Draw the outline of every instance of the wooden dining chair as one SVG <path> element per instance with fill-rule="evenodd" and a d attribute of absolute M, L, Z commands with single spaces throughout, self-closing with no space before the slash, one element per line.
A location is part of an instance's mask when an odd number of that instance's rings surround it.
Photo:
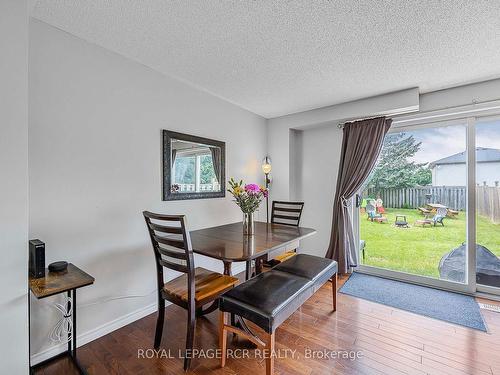
<path fill-rule="evenodd" d="M 271 219 L 271 223 L 281 224 L 286 225 L 295 226 L 299 226 L 304 204 L 303 202 L 272 201 Z"/>
<path fill-rule="evenodd" d="M 300 224 L 301 217 L 304 205 L 304 202 L 284 201 L 272 201 L 271 219 L 271 223 L 298 227 Z M 274 266 L 290 258 L 296 254 L 296 249 L 289 251 L 282 254 L 276 256 L 271 260 L 267 262 L 267 265 Z"/>
<path fill-rule="evenodd" d="M 237 278 L 210 271 L 200 267 L 195 267 L 190 235 L 187 229 L 186 219 L 184 215 L 165 215 L 144 211 L 143 213 L 151 240 L 154 252 L 157 274 L 158 312 L 154 342 L 154 348 L 158 349 L 161 343 L 165 312 L 165 299 L 187 310 L 188 320 L 186 342 L 186 351 L 193 348 L 196 316 L 210 312 L 217 309 L 217 300 L 220 295 L 234 287 L 238 280 Z M 166 283 L 164 281 L 164 268 L 171 269 L 184 274 Z M 184 371 L 189 369 L 191 360 L 190 356 L 186 355 L 184 361 Z M 203 306 L 211 304 L 208 309 L 203 310 Z"/>

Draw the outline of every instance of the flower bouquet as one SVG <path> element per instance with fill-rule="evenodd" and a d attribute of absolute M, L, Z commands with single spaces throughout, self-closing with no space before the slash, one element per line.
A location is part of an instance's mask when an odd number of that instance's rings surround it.
<path fill-rule="evenodd" d="M 231 178 L 229 181 L 230 188 L 228 190 L 233 196 L 235 198 L 235 202 L 241 209 L 243 213 L 243 233 L 246 235 L 250 235 L 254 234 L 254 213 L 258 208 L 263 199 L 268 196 L 268 190 L 265 188 L 256 184 L 243 184 L 243 179 L 238 182 Z"/>

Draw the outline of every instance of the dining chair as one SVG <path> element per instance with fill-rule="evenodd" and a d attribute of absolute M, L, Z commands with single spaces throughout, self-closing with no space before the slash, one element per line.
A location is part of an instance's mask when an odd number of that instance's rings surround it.
<path fill-rule="evenodd" d="M 188 322 L 186 340 L 186 351 L 193 350 L 196 316 L 217 310 L 217 300 L 220 295 L 234 287 L 238 280 L 237 278 L 225 275 L 199 267 L 195 267 L 191 240 L 184 215 L 165 215 L 144 211 L 143 213 L 151 240 L 154 253 L 157 273 L 158 314 L 153 348 L 158 349 L 161 343 L 165 313 L 165 299 L 187 310 Z M 166 283 L 164 281 L 164 268 L 180 272 L 182 275 Z M 186 355 L 184 361 L 184 371 L 189 369 L 191 360 L 190 355 Z M 212 304 L 204 311 L 203 306 Z"/>
<path fill-rule="evenodd" d="M 279 224 L 298 227 L 300 223 L 302 213 L 304 205 L 304 202 L 285 201 L 272 201 L 271 219 L 271 223 L 275 224 Z M 266 262 L 267 266 L 274 266 L 292 257 L 296 254 L 296 249 L 293 249 L 282 254 L 275 256 L 273 259 Z"/>
<path fill-rule="evenodd" d="M 281 224 L 286 225 L 295 226 L 299 226 L 302 213 L 304 205 L 304 202 L 296 202 L 276 201 L 272 201 L 271 219 L 271 223 Z"/>

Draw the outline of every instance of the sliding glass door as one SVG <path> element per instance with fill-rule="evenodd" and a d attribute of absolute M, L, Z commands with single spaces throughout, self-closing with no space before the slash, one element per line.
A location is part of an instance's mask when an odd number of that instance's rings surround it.
<path fill-rule="evenodd" d="M 359 209 L 359 215 L 362 269 L 390 276 L 394 276 L 417 282 L 466 291 L 468 282 L 467 277 L 467 188 L 468 174 L 467 133 L 468 125 L 466 119 L 450 123 L 426 124 L 403 128 L 394 127 L 386 137 L 380 157 L 361 193 L 362 200 Z"/>
<path fill-rule="evenodd" d="M 500 294 L 500 118 L 486 118 L 477 120 L 475 128 L 476 158 L 475 168 L 476 180 L 476 236 L 477 270 L 476 277 L 478 290 L 491 293 Z"/>
<path fill-rule="evenodd" d="M 500 294 L 500 116 L 456 118 L 446 122 L 400 121 L 411 125 L 395 124 L 386 137 L 379 160 L 359 195 L 358 206 L 354 212 L 355 222 L 359 223 L 355 231 L 358 235 L 360 264 L 358 271 L 464 292 L 483 292 Z"/>

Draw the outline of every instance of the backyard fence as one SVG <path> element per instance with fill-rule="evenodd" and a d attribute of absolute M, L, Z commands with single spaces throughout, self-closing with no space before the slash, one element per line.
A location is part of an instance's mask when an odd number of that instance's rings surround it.
<path fill-rule="evenodd" d="M 376 198 L 379 194 L 383 202 L 384 206 L 388 208 L 413 208 L 424 207 L 428 203 L 439 203 L 456 210 L 466 210 L 466 186 L 426 186 L 420 187 L 397 189 L 368 189 L 364 196 Z M 500 187 L 496 186 L 476 186 L 476 208 L 479 215 L 487 217 L 494 223 L 500 223 Z"/>
<path fill-rule="evenodd" d="M 496 186 L 495 187 L 487 186 L 476 186 L 476 197 L 477 195 L 476 206 L 477 212 L 482 216 L 489 218 L 493 223 L 500 224 L 500 187 Z"/>
<path fill-rule="evenodd" d="M 456 210 L 464 210 L 466 207 L 466 188 L 463 186 L 426 186 L 424 187 L 419 187 L 396 189 L 369 189 L 367 196 L 375 198 L 379 194 L 383 202 L 385 207 L 392 208 L 413 208 L 424 207 L 428 203 L 439 203 Z"/>

